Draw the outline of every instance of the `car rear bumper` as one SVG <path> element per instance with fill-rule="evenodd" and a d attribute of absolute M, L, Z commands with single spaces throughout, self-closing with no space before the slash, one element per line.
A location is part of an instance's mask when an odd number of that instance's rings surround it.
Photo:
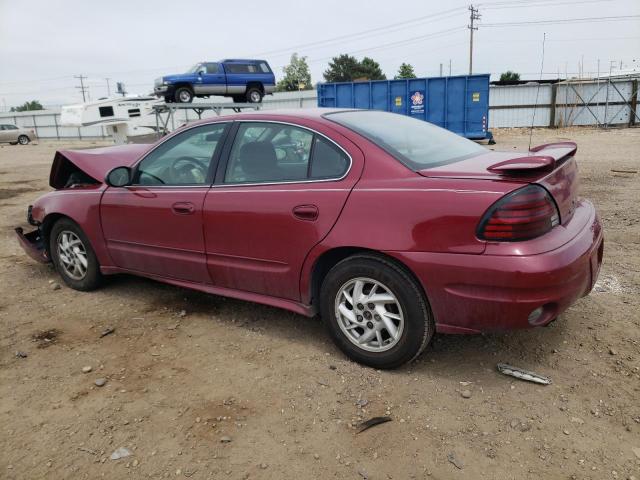
<path fill-rule="evenodd" d="M 524 328 L 547 325 L 579 298 L 588 294 L 595 283 L 602 263 L 604 242 L 602 228 L 595 209 L 591 203 L 582 200 L 570 222 L 561 228 L 571 229 L 571 239 L 559 248 L 543 253 L 527 255 L 466 255 L 442 253 L 412 252 L 389 252 L 408 266 L 420 280 L 428 296 L 435 319 L 437 331 L 444 333 L 476 333 Z"/>
<path fill-rule="evenodd" d="M 26 234 L 21 227 L 17 227 L 15 230 L 17 237 L 19 243 L 23 249 L 30 257 L 39 262 L 48 263 L 50 259 L 46 251 L 44 239 L 39 229 L 34 230 Z"/>

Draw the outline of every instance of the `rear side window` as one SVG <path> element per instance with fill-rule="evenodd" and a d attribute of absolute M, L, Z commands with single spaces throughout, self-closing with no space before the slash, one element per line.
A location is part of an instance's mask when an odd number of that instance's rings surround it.
<path fill-rule="evenodd" d="M 310 178 L 316 179 L 329 178 L 340 178 L 345 174 L 349 166 L 349 160 L 345 153 L 333 143 L 322 137 L 316 135 L 314 142 L 310 175 Z"/>
<path fill-rule="evenodd" d="M 340 124 L 358 133 L 376 144 L 409 168 L 415 171 L 444 165 L 482 154 L 487 150 L 476 143 L 430 123 L 405 116 L 386 112 L 361 110 L 363 111 L 346 111 L 326 114 L 325 118 Z"/>
<path fill-rule="evenodd" d="M 225 174 L 224 182 L 233 184 L 240 183 L 271 183 L 305 181 L 315 179 L 339 179 L 347 172 L 350 162 L 348 156 L 337 146 L 325 138 L 307 129 L 286 124 L 263 122 L 242 122 L 239 127 L 229 158 Z"/>
<path fill-rule="evenodd" d="M 260 62 L 259 66 L 260 66 L 261 71 L 264 73 L 270 73 L 270 69 L 266 62 Z"/>
<path fill-rule="evenodd" d="M 225 64 L 226 70 L 230 73 L 242 74 L 243 73 L 258 73 L 257 65 L 251 64 L 246 64 L 235 63 L 231 64 Z"/>

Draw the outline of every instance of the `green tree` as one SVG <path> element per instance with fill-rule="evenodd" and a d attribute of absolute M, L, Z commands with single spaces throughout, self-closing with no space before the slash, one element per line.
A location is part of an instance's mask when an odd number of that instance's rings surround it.
<path fill-rule="evenodd" d="M 323 76 L 327 82 L 349 82 L 358 76 L 360 63 L 356 58 L 347 54 L 342 54 L 330 60 L 328 69 L 324 72 Z"/>
<path fill-rule="evenodd" d="M 300 57 L 297 53 L 292 53 L 289 64 L 283 67 L 284 78 L 277 82 L 276 91 L 296 91 L 300 89 L 305 90 L 309 90 L 313 88 L 311 77 L 308 64 L 304 56 Z"/>
<path fill-rule="evenodd" d="M 416 73 L 415 75 L 414 69 L 412 65 L 407 63 L 402 63 L 399 68 L 397 75 L 396 74 L 395 79 L 409 79 L 416 78 Z"/>
<path fill-rule="evenodd" d="M 502 73 L 500 77 L 500 81 L 519 81 L 520 79 L 520 74 L 509 70 L 503 73 Z"/>
<path fill-rule="evenodd" d="M 329 68 L 323 73 L 324 77 L 327 82 L 349 82 L 357 79 L 378 80 L 387 79 L 382 71 L 378 62 L 368 57 L 364 57 L 362 61 L 358 61 L 358 59 L 348 54 L 342 54 L 333 58 L 329 63 Z"/>
<path fill-rule="evenodd" d="M 360 76 L 355 78 L 364 78 L 368 80 L 385 80 L 386 78 L 385 74 L 382 71 L 379 63 L 368 57 L 364 57 L 360 64 L 359 70 Z"/>
<path fill-rule="evenodd" d="M 31 100 L 33 101 L 28 101 L 23 104 L 23 105 L 16 107 L 11 107 L 10 111 L 13 112 L 18 112 L 38 110 L 44 110 L 44 108 L 40 102 L 36 100 Z"/>

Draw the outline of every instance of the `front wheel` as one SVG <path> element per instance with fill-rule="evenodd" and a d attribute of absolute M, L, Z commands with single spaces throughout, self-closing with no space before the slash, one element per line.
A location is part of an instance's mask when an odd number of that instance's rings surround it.
<path fill-rule="evenodd" d="M 193 99 L 193 93 L 190 88 L 185 87 L 181 87 L 176 90 L 174 96 L 176 102 L 181 103 L 191 103 Z"/>
<path fill-rule="evenodd" d="M 395 368 L 413 360 L 424 350 L 435 332 L 435 325 L 430 308 L 419 285 L 405 270 L 389 259 L 374 255 L 356 255 L 343 260 L 333 267 L 324 280 L 321 290 L 321 314 L 330 334 L 339 348 L 353 360 L 375 368 Z"/>
<path fill-rule="evenodd" d="M 65 218 L 57 221 L 52 228 L 49 235 L 49 248 L 50 256 L 56 269 L 65 283 L 71 288 L 82 291 L 89 291 L 98 287 L 102 279 L 97 258 L 88 239 L 80 227 L 70 219 Z"/>
<path fill-rule="evenodd" d="M 18 138 L 18 143 L 21 145 L 27 145 L 30 141 L 29 137 L 25 135 L 20 135 Z"/>

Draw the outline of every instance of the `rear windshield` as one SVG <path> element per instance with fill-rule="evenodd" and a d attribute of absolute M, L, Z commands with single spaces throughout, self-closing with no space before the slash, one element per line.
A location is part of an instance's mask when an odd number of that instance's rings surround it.
<path fill-rule="evenodd" d="M 445 165 L 486 152 L 485 148 L 474 142 L 427 122 L 402 115 L 377 111 L 356 111 L 339 112 L 326 114 L 326 118 L 342 125 L 358 133 L 376 144 L 414 171 Z"/>

